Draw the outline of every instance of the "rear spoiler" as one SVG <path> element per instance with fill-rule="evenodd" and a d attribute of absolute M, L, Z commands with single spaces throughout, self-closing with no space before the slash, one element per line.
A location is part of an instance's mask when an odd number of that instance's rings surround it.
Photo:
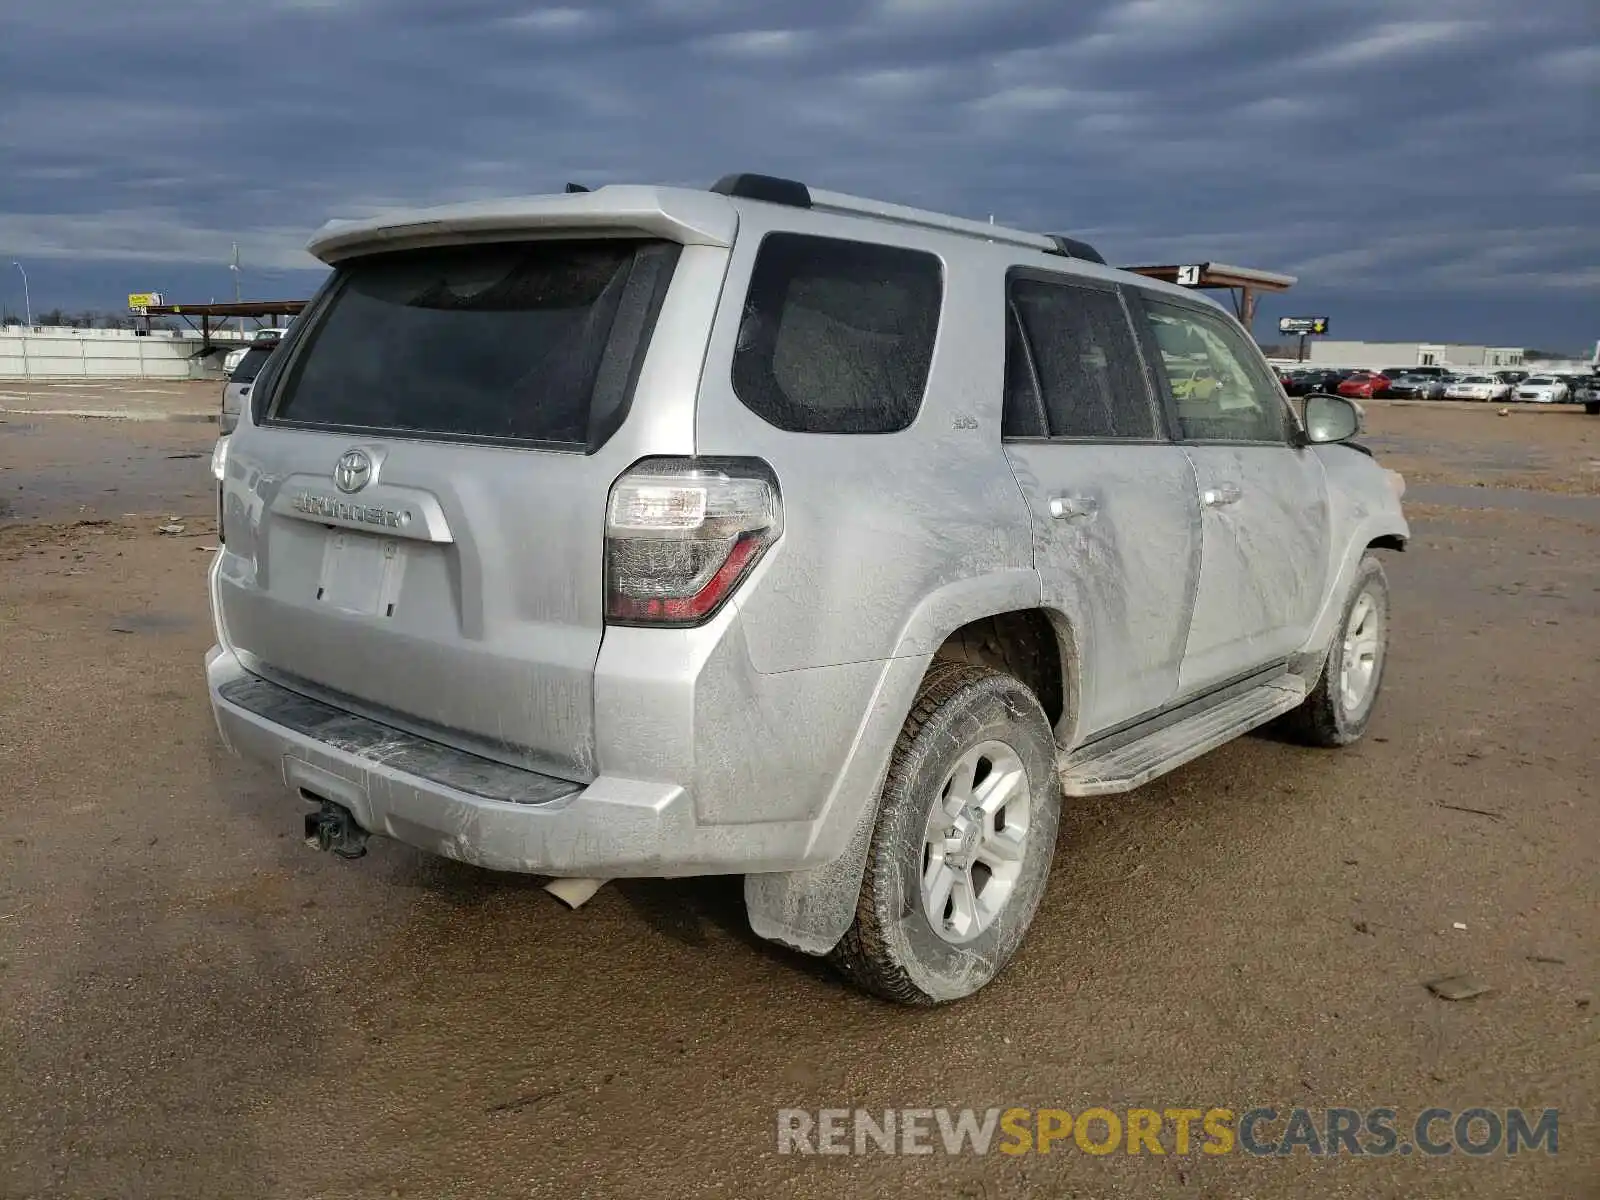
<path fill-rule="evenodd" d="M 475 242 L 506 241 L 521 235 L 550 231 L 599 237 L 612 236 L 655 237 L 686 244 L 731 248 L 739 222 L 735 207 L 725 196 L 687 189 L 624 185 L 604 187 L 593 191 L 473 203 L 398 212 L 361 220 L 328 222 L 309 242 L 307 251 L 331 266 L 349 258 L 376 252 Z"/>

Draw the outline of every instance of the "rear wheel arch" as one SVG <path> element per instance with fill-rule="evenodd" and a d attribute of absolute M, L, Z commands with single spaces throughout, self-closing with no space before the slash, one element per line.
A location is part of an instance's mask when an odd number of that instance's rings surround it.
<path fill-rule="evenodd" d="M 1018 679 L 1033 691 L 1050 722 L 1057 731 L 1077 708 L 1078 685 L 1076 640 L 1070 624 L 1063 615 L 1039 607 L 999 613 L 972 620 L 951 632 L 934 652 L 934 662 L 953 661 L 992 667 Z"/>
<path fill-rule="evenodd" d="M 1367 550 L 1386 550 L 1398 552 L 1404 552 L 1407 548 L 1409 539 L 1403 535 L 1395 534 L 1384 534 L 1370 540 L 1367 544 Z"/>
<path fill-rule="evenodd" d="M 751 928 L 760 936 L 812 955 L 828 955 L 854 920 L 891 754 L 931 674 L 948 669 L 951 662 L 989 667 L 1017 678 L 1034 693 L 1061 742 L 1061 731 L 1078 709 L 1077 645 L 1071 625 L 1062 614 L 1039 607 L 1008 609 L 969 619 L 939 638 L 937 631 L 923 644 L 928 657 L 919 682 L 906 679 L 906 703 L 890 735 L 865 739 L 884 748 L 883 770 L 874 773 L 872 791 L 855 814 L 851 837 L 840 857 L 818 868 L 745 877 L 744 897 Z"/>

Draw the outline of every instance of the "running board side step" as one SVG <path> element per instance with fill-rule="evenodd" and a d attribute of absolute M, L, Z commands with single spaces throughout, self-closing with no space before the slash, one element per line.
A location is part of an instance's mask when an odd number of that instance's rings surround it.
<path fill-rule="evenodd" d="M 1128 792 L 1198 757 L 1216 747 L 1297 707 L 1307 697 L 1306 681 L 1298 675 L 1285 674 L 1132 741 L 1124 741 L 1109 748 L 1092 745 L 1062 757 L 1058 763 L 1064 795 L 1091 796 Z"/>

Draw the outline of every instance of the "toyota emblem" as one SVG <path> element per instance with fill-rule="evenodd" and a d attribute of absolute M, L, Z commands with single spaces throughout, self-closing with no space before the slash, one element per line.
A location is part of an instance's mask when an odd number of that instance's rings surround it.
<path fill-rule="evenodd" d="M 339 458 L 334 471 L 334 481 L 339 490 L 346 493 L 354 493 L 365 487 L 372 477 L 372 461 L 368 454 L 359 449 L 350 449 Z"/>

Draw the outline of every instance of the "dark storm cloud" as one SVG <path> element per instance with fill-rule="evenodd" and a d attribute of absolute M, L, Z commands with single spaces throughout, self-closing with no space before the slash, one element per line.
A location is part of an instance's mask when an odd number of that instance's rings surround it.
<path fill-rule="evenodd" d="M 249 261 L 271 268 L 310 265 L 298 247 L 323 220 L 393 206 L 559 188 L 566 179 L 705 183 L 729 169 L 768 170 L 834 188 L 1098 238 L 1114 260 L 1226 259 L 1286 269 L 1329 293 L 1509 291 L 1552 306 L 1590 306 L 1600 288 L 1600 165 L 1595 158 L 1600 29 L 1588 0 L 1300 0 L 1291 6 L 1248 0 L 882 0 L 874 5 L 787 0 L 622 0 L 606 5 L 473 0 L 281 0 L 234 5 L 184 0 L 141 5 L 81 0 L 12 12 L 0 57 L 0 253 L 39 259 L 217 263 L 237 239 Z"/>

